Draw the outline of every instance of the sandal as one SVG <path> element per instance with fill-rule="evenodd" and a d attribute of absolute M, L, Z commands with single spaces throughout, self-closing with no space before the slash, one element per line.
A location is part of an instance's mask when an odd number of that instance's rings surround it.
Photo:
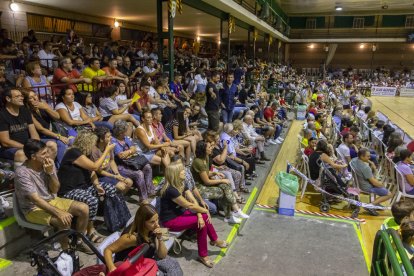
<path fill-rule="evenodd" d="M 250 193 L 250 190 L 246 187 L 241 187 L 240 190 L 241 192 L 246 193 Z"/>
<path fill-rule="evenodd" d="M 236 202 L 239 204 L 245 204 L 246 202 L 246 201 L 243 197 L 239 197 L 241 198 L 236 199 Z"/>
<path fill-rule="evenodd" d="M 214 241 L 210 241 L 210 245 L 212 246 L 216 246 L 220 248 L 227 248 L 228 246 L 227 242 L 225 241 L 218 240 Z"/>
<path fill-rule="evenodd" d="M 196 259 L 207 267 L 209 268 L 213 268 L 214 264 L 215 263 L 209 260 L 206 260 L 201 257 L 198 257 L 198 259 Z"/>
<path fill-rule="evenodd" d="M 104 238 L 99 235 L 98 234 L 95 230 L 94 232 L 91 232 L 93 233 L 87 235 L 87 238 L 93 243 L 99 243 L 103 242 Z"/>

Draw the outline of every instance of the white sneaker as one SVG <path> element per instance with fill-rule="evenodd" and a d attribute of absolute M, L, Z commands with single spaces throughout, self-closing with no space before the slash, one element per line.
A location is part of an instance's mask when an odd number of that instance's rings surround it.
<path fill-rule="evenodd" d="M 224 222 L 232 224 L 239 224 L 241 223 L 241 219 L 236 217 L 233 214 L 229 219 L 225 218 L 224 217 Z"/>
<path fill-rule="evenodd" d="M 277 144 L 280 144 L 284 142 L 278 139 L 275 140 Z"/>
<path fill-rule="evenodd" d="M 274 145 L 278 144 L 277 141 L 273 140 L 274 139 L 269 139 L 269 143 L 273 144 Z"/>
<path fill-rule="evenodd" d="M 248 215 L 244 213 L 243 213 L 241 209 L 240 208 L 237 212 L 233 212 L 233 216 L 237 217 L 235 218 L 245 219 L 249 218 L 249 215 Z"/>
<path fill-rule="evenodd" d="M 284 138 L 280 137 L 276 138 L 281 141 L 284 141 Z"/>

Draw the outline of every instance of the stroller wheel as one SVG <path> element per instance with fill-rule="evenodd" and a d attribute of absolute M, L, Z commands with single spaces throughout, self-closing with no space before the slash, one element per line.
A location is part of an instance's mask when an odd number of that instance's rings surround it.
<path fill-rule="evenodd" d="M 359 207 L 358 207 L 354 209 L 351 215 L 351 218 L 355 219 L 358 218 L 359 213 L 360 209 Z"/>
<path fill-rule="evenodd" d="M 322 203 L 320 207 L 320 211 L 325 213 L 329 212 L 330 208 L 330 205 L 326 203 Z"/>

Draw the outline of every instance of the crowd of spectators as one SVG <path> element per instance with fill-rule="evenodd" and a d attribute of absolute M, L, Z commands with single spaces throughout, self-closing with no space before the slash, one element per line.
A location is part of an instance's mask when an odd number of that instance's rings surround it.
<path fill-rule="evenodd" d="M 288 124 L 287 114 L 292 107 L 284 100 L 285 92 L 269 93 L 277 81 L 283 82 L 283 77 L 301 84 L 307 81 L 290 68 L 258 60 L 254 62 L 240 57 L 233 58 L 227 63 L 220 59 L 195 60 L 184 51 L 177 52 L 174 77 L 171 81 L 163 71 L 162 62 L 150 42 L 144 42 L 140 48 L 121 46 L 116 42 L 110 42 L 104 47 L 95 44 L 88 52 L 80 39 L 71 31 L 66 42 L 38 41 L 33 31 L 18 44 L 7 38 L 2 39 L 0 78 L 2 105 L 0 111 L 0 157 L 14 165 L 14 173 L 7 170 L 0 171 L 14 180 L 14 189 L 26 220 L 32 223 L 50 225 L 58 229 L 73 227 L 98 245 L 104 238 L 95 228 L 101 205 L 107 230 L 117 231 L 122 229 L 131 215 L 126 205 L 132 188 L 138 192 L 140 206 L 134 220 L 119 241 L 104 251 L 109 270 L 114 270 L 111 254 L 145 242 L 154 247 L 147 256 L 165 259 L 167 253 L 160 235 L 160 227 L 166 227 L 172 231 L 196 230 L 199 261 L 210 268 L 214 264 L 208 257 L 207 236 L 212 247 L 227 248 L 227 242 L 218 239 L 210 216 L 222 214 L 224 223 L 237 224 L 250 217 L 242 211 L 242 204 L 246 203 L 244 196 L 250 193 L 248 186 L 257 178 L 256 166 L 265 165 L 271 160 L 266 154 L 266 148 L 283 143 L 282 131 Z M 166 272 L 180 268 L 174 259 L 158 266 Z M 79 239 L 78 249 L 90 254 L 90 249 Z M 154 175 L 165 175 L 156 186 Z M 157 211 L 149 204 L 154 198 L 157 202 Z M 68 244 L 62 241 L 63 249 Z"/>

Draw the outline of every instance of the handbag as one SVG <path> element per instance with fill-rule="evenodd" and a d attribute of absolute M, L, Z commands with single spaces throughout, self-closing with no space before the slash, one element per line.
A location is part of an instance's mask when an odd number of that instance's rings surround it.
<path fill-rule="evenodd" d="M 111 197 L 106 195 L 103 203 L 104 205 L 104 219 L 107 229 L 111 232 L 115 232 L 120 230 L 124 228 L 131 217 L 130 212 L 126 204 L 125 200 L 123 200 L 122 196 L 117 194 Z"/>
<path fill-rule="evenodd" d="M 59 134 L 60 135 L 64 137 L 68 137 L 69 135 L 69 130 L 71 127 L 65 123 L 60 121 L 54 121 L 56 122 L 52 122 L 52 128 L 54 132 Z"/>
<path fill-rule="evenodd" d="M 140 170 L 142 170 L 143 167 L 149 163 L 149 162 L 145 156 L 141 155 L 136 155 L 126 159 L 122 159 L 121 161 L 127 168 L 135 171 Z"/>

